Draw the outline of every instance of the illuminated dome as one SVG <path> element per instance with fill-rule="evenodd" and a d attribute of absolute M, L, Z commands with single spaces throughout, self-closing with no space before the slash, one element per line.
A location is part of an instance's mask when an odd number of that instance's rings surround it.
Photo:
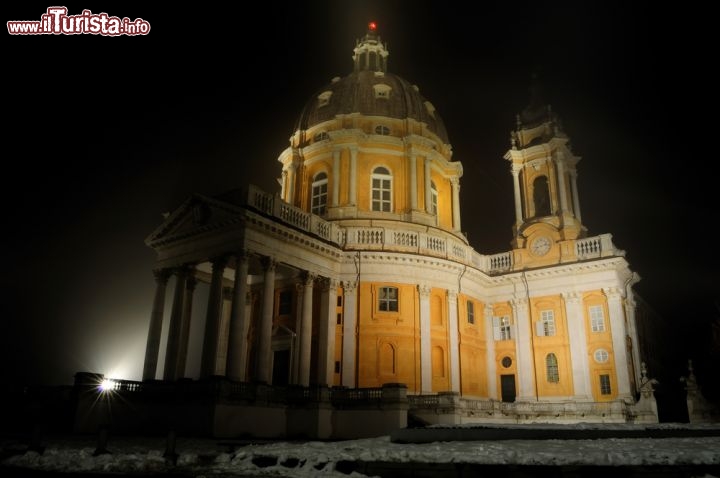
<path fill-rule="evenodd" d="M 398 76 L 387 72 L 387 63 L 388 51 L 376 33 L 376 24 L 370 23 L 367 35 L 354 48 L 354 71 L 343 78 L 336 78 L 310 98 L 299 119 L 296 130 L 307 130 L 318 124 L 334 119 L 337 115 L 360 114 L 366 116 L 377 116 L 401 119 L 410 118 L 422 123 L 444 143 L 449 143 L 445 126 L 432 104 L 420 94 L 418 87 Z"/>

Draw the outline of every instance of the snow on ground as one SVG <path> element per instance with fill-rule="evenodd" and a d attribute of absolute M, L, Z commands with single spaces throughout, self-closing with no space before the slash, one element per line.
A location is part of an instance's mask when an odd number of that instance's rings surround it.
<path fill-rule="evenodd" d="M 49 437 L 42 442 L 45 447 L 43 454 L 31 451 L 6 458 L 2 465 L 67 472 L 105 472 L 150 473 L 174 471 L 197 476 L 221 473 L 225 476 L 325 476 L 330 477 L 365 476 L 353 471 L 350 475 L 337 469 L 338 462 L 351 461 L 405 463 L 464 463 L 482 465 L 568 465 L 577 466 L 720 465 L 720 436 L 687 438 L 632 439 L 628 438 L 573 440 L 514 440 L 437 442 L 425 444 L 391 444 L 389 437 L 329 442 L 314 441 L 300 442 L 285 441 L 257 442 L 234 440 L 177 438 L 177 461 L 174 466 L 164 458 L 165 438 L 110 437 L 107 443 L 108 454 L 93 455 L 98 444 L 95 437 Z M 22 451 L 20 443 L 3 442 L 3 451 Z"/>

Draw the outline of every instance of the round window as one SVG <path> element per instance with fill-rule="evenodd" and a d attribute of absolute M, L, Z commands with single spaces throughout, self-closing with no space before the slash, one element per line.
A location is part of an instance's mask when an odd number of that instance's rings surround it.
<path fill-rule="evenodd" d="M 504 368 L 509 368 L 512 364 L 512 359 L 509 357 L 507 356 L 502 358 L 501 363 Z"/>
<path fill-rule="evenodd" d="M 604 349 L 597 349 L 594 353 L 594 358 L 596 362 L 601 363 L 607 362 L 609 357 L 609 353 Z"/>

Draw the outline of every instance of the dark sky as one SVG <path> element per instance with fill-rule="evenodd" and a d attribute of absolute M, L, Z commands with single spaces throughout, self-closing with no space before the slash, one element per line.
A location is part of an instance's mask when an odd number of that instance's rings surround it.
<path fill-rule="evenodd" d="M 515 115 L 528 103 L 531 74 L 538 73 L 547 98 L 562 119 L 576 153 L 583 158 L 578 167 L 582 217 L 590 235 L 610 233 L 642 280 L 635 289 L 660 313 L 695 331 L 713 315 L 713 303 L 718 300 L 717 205 L 713 183 L 712 129 L 705 117 L 711 112 L 710 35 L 701 10 L 665 10 L 656 2 L 536 2 L 530 7 L 518 2 L 331 1 L 291 2 L 178 3 L 164 10 L 145 2 L 65 4 L 73 15 L 85 9 L 151 22 L 148 36 L 110 38 L 90 35 L 5 36 L 3 48 L 3 188 L 4 220 L 0 343 L 7 380 L 31 383 L 70 383 L 76 370 L 107 371 L 116 360 L 136 360 L 132 374 L 139 375 L 154 287 L 151 273 L 154 257 L 142 240 L 162 221 L 161 213 L 175 209 L 192 192 L 214 195 L 250 181 L 274 193 L 281 168 L 276 156 L 286 147 L 303 104 L 332 78 L 350 73 L 352 48 L 373 19 L 390 50 L 389 70 L 415 83 L 444 119 L 456 159 L 464 164 L 461 194 L 463 228 L 479 253 L 508 251 L 514 214 L 511 176 L 504 155 Z M 51 4 L 23 5 L 5 11 L 4 20 L 38 20 Z"/>

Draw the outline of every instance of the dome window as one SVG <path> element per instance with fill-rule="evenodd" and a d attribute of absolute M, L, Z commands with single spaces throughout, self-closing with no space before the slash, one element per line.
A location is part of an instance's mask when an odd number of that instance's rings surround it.
<path fill-rule="evenodd" d="M 326 105 L 329 104 L 331 96 L 333 95 L 332 91 L 325 91 L 318 95 L 318 107 L 321 107 Z"/>
<path fill-rule="evenodd" d="M 388 99 L 390 95 L 392 88 L 385 84 L 374 84 L 373 87 L 376 99 Z"/>
<path fill-rule="evenodd" d="M 379 135 L 389 135 L 390 133 L 390 128 L 384 125 L 377 125 L 375 128 L 375 133 Z"/>
<path fill-rule="evenodd" d="M 314 142 L 317 142 L 330 139 L 329 138 L 329 136 L 327 132 L 325 131 L 324 131 L 317 133 L 314 137 Z"/>

